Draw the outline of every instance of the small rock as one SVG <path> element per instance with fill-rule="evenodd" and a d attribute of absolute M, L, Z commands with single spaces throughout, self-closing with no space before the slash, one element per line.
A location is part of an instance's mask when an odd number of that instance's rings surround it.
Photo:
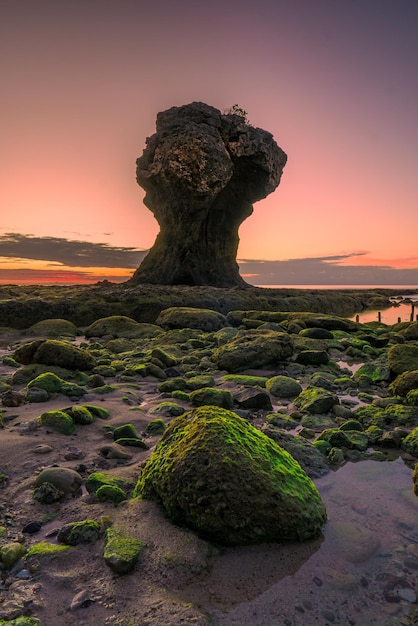
<path fill-rule="evenodd" d="M 74 596 L 71 602 L 69 609 L 72 613 L 80 608 L 86 607 L 91 601 L 89 597 L 88 592 L 87 590 L 82 590 Z"/>
<path fill-rule="evenodd" d="M 32 450 L 33 453 L 38 454 L 47 454 L 53 451 L 53 449 L 50 445 L 46 444 L 37 444 Z"/>

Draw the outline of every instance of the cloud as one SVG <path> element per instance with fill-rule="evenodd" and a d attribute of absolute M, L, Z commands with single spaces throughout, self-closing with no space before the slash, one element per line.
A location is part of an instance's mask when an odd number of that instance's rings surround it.
<path fill-rule="evenodd" d="M 247 282 L 256 285 L 380 285 L 418 285 L 418 267 L 398 269 L 390 265 L 357 265 L 341 264 L 347 259 L 354 257 L 366 255 L 366 252 L 339 255 L 279 261 L 253 260 L 242 259 L 238 261 L 241 274 Z"/>
<path fill-rule="evenodd" d="M 95 243 L 56 237 L 40 237 L 15 233 L 6 233 L 0 236 L 0 257 L 19 259 L 25 259 L 51 262 L 51 264 L 58 263 L 68 267 L 137 268 L 148 250 L 141 250 L 131 247 L 118 247 L 103 243 Z"/>

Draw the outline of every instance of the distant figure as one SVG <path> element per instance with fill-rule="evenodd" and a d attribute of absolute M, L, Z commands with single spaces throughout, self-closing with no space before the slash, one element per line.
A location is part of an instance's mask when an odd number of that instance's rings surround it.
<path fill-rule="evenodd" d="M 173 107 L 157 115 L 156 133 L 147 139 L 144 153 L 137 161 L 137 181 L 146 191 L 144 202 L 153 213 L 160 226 L 160 231 L 153 246 L 129 282 L 171 285 L 207 285 L 220 287 L 249 286 L 240 276 L 236 258 L 239 240 L 238 229 L 243 220 L 253 213 L 253 203 L 273 192 L 279 184 L 287 156 L 278 146 L 270 133 L 247 124 L 244 110 L 232 107 L 234 112 L 225 114 L 207 104 L 195 102 L 181 107 Z"/>

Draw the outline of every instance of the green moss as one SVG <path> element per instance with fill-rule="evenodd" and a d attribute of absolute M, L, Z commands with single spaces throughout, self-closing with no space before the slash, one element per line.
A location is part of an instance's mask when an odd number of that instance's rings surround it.
<path fill-rule="evenodd" d="M 185 379 L 179 377 L 175 377 L 164 381 L 158 386 L 158 390 L 160 393 L 167 392 L 171 392 L 177 390 L 184 391 L 187 387 L 187 383 Z"/>
<path fill-rule="evenodd" d="M 74 432 L 75 426 L 73 419 L 69 415 L 63 411 L 59 410 L 53 410 L 42 413 L 40 417 L 40 421 L 41 425 L 45 427 L 50 428 L 55 431 L 66 435 L 70 435 Z"/>
<path fill-rule="evenodd" d="M 73 546 L 84 543 L 95 543 L 100 537 L 101 528 L 99 523 L 94 520 L 87 519 L 77 522 L 68 523 L 62 526 L 58 534 L 58 540 L 62 543 Z"/>
<path fill-rule="evenodd" d="M 414 389 L 413 389 L 408 392 L 406 397 L 407 401 L 410 405 L 417 406 L 418 406 L 418 388 Z"/>
<path fill-rule="evenodd" d="M 313 441 L 312 445 L 317 449 L 326 457 L 327 457 L 332 447 L 329 442 L 324 440 L 317 439 Z"/>
<path fill-rule="evenodd" d="M 163 401 L 156 406 L 152 408 L 150 412 L 153 414 L 161 414 L 169 416 L 178 416 L 184 413 L 185 411 L 184 407 L 174 402 L 168 401 Z"/>
<path fill-rule="evenodd" d="M 294 378 L 287 376 L 275 376 L 267 380 L 266 384 L 266 388 L 273 396 L 277 397 L 286 398 L 290 398 L 298 396 L 302 391 L 302 386 Z"/>
<path fill-rule="evenodd" d="M 85 335 L 87 338 L 94 337 L 102 337 L 108 335 L 118 338 L 142 338 L 155 336 L 162 332 L 161 328 L 153 324 L 139 323 L 133 319 L 122 315 L 114 315 L 98 319 L 85 329 Z"/>
<path fill-rule="evenodd" d="M 99 502 L 111 502 L 114 504 L 118 504 L 123 501 L 127 499 L 127 494 L 119 487 L 115 485 L 102 485 L 96 492 L 96 496 Z"/>
<path fill-rule="evenodd" d="M 335 394 L 325 389 L 318 387 L 308 386 L 305 390 L 301 392 L 294 402 L 295 404 L 300 410 L 305 411 L 311 414 L 316 414 L 327 413 L 335 405 L 339 403 L 338 396 Z"/>
<path fill-rule="evenodd" d="M 195 406 L 213 405 L 227 409 L 231 409 L 233 407 L 234 401 L 232 394 L 228 391 L 209 387 L 205 387 L 191 392 L 190 397 L 191 403 Z"/>
<path fill-rule="evenodd" d="M 279 363 L 292 356 L 294 347 L 292 339 L 289 334 L 277 332 L 255 329 L 253 330 L 241 331 L 229 342 L 216 349 L 213 356 L 215 362 L 220 369 L 231 373 L 235 373 L 250 368 L 255 368 Z"/>
<path fill-rule="evenodd" d="M 106 542 L 104 550 L 104 559 L 107 565 L 114 571 L 119 574 L 125 574 L 133 570 L 141 550 L 145 547 L 144 543 L 132 537 L 127 536 L 114 528 L 108 528 L 106 532 Z"/>
<path fill-rule="evenodd" d="M 84 425 L 88 425 L 92 423 L 94 419 L 94 415 L 86 406 L 80 405 L 75 405 L 68 409 L 64 409 L 72 418 L 76 424 Z"/>
<path fill-rule="evenodd" d="M 16 542 L 12 542 L 0 546 L 0 559 L 2 562 L 4 568 L 8 569 L 14 565 L 21 557 L 25 555 L 27 551 L 25 547 L 20 543 Z"/>
<path fill-rule="evenodd" d="M 58 545 L 47 542 L 39 542 L 30 547 L 27 553 L 27 558 L 34 556 L 38 557 L 53 554 L 64 551 L 69 549 L 70 545 Z"/>
<path fill-rule="evenodd" d="M 30 381 L 27 386 L 29 389 L 33 387 L 43 389 L 49 393 L 58 393 L 60 392 L 65 381 L 55 374 L 51 372 L 45 372 Z"/>
<path fill-rule="evenodd" d="M 152 420 L 146 425 L 145 432 L 147 434 L 153 436 L 158 435 L 162 435 L 166 428 L 166 425 L 164 421 L 160 418 L 156 418 Z"/>
<path fill-rule="evenodd" d="M 232 382 L 242 386 L 257 387 L 265 388 L 268 378 L 263 376 L 246 375 L 234 374 L 229 374 L 222 377 L 223 382 Z"/>
<path fill-rule="evenodd" d="M 389 390 L 392 394 L 405 397 L 410 391 L 414 389 L 418 389 L 418 369 L 414 370 L 401 373 L 395 379 L 389 386 Z"/>
<path fill-rule="evenodd" d="M 5 365 L 16 369 L 20 367 L 20 365 L 13 357 L 9 356 L 4 356 L 2 360 L 2 363 Z"/>
<path fill-rule="evenodd" d="M 206 332 L 215 332 L 228 325 L 226 317 L 220 313 L 212 310 L 188 307 L 169 307 L 161 312 L 157 318 L 156 323 L 165 329 L 181 329 L 185 328 L 196 329 Z"/>
<path fill-rule="evenodd" d="M 298 426 L 298 422 L 285 413 L 283 412 L 277 412 L 275 413 L 271 413 L 267 414 L 265 418 L 267 423 L 286 430 L 292 430 Z"/>
<path fill-rule="evenodd" d="M 388 354 L 388 360 L 391 370 L 396 374 L 401 374 L 404 372 L 409 371 L 418 370 L 418 346 L 403 344 L 396 344 L 389 349 Z"/>
<path fill-rule="evenodd" d="M 399 425 L 412 426 L 418 425 L 418 407 L 412 406 L 406 406 L 398 404 L 393 404 L 386 407 L 384 411 L 384 416 L 387 423 L 395 423 Z"/>
<path fill-rule="evenodd" d="M 130 423 L 126 423 L 115 428 L 113 432 L 113 436 L 114 440 L 121 438 L 134 438 L 139 439 L 141 438 L 137 432 L 135 426 Z"/>
<path fill-rule="evenodd" d="M 37 618 L 33 617 L 25 616 L 21 616 L 10 620 L 6 620 L 0 619 L 0 626 L 41 626 L 41 622 Z"/>
<path fill-rule="evenodd" d="M 94 393 L 101 395 L 105 395 L 112 392 L 117 390 L 118 389 L 117 385 L 113 385 L 105 384 L 105 385 L 97 387 L 94 388 Z"/>
<path fill-rule="evenodd" d="M 209 374 L 202 374 L 200 375 L 191 376 L 187 381 L 187 388 L 193 391 L 199 389 L 207 387 L 212 387 L 215 381 L 213 376 Z"/>
<path fill-rule="evenodd" d="M 406 438 L 402 441 L 401 446 L 402 450 L 410 454 L 416 458 L 418 458 L 418 426 L 412 432 L 408 434 Z"/>
<path fill-rule="evenodd" d="M 187 393 L 183 391 L 179 390 L 176 390 L 171 393 L 171 396 L 175 399 L 188 402 L 190 401 L 190 395 Z"/>
<path fill-rule="evenodd" d="M 110 414 L 109 410 L 103 407 L 101 407 L 94 405 L 84 405 L 85 408 L 93 415 L 101 419 L 106 420 L 109 418 Z"/>
<path fill-rule="evenodd" d="M 389 365 L 386 359 L 385 359 L 381 361 L 370 362 L 366 363 L 359 368 L 354 374 L 354 378 L 356 379 L 364 375 L 368 376 L 375 384 L 382 381 L 390 381 L 391 373 Z"/>
<path fill-rule="evenodd" d="M 86 488 L 88 493 L 92 493 L 96 494 L 98 489 L 102 486 L 107 485 L 116 486 L 129 493 L 132 489 L 132 484 L 127 480 L 116 476 L 110 473 L 94 472 L 89 475 L 86 481 Z"/>
<path fill-rule="evenodd" d="M 57 337 L 64 336 L 75 337 L 77 334 L 77 327 L 70 321 L 63 319 L 56 318 L 54 319 L 50 319 L 42 320 L 29 327 L 26 334 L 48 337 Z"/>
<path fill-rule="evenodd" d="M 356 408 L 353 412 L 353 416 L 366 428 L 370 426 L 376 426 L 380 428 L 384 428 L 385 424 L 385 419 L 384 410 L 378 406 L 372 405 L 367 405 Z"/>
<path fill-rule="evenodd" d="M 231 545 L 283 539 L 306 539 L 320 533 L 326 514 L 320 496 L 312 482 L 294 459 L 271 439 L 231 412 L 214 406 L 204 406 L 172 421 L 140 475 L 135 492 L 136 496 L 161 499 L 170 519 L 176 523 L 186 524 L 214 540 Z"/>

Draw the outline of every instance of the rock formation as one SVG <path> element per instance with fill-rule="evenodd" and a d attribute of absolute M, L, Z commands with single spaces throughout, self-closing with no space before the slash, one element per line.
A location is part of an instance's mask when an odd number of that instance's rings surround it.
<path fill-rule="evenodd" d="M 131 279 L 131 283 L 206 285 L 222 287 L 248 286 L 239 274 L 236 258 L 239 240 L 238 227 L 253 211 L 253 203 L 265 197 L 278 186 L 287 157 L 268 132 L 248 124 L 243 116 L 238 114 L 223 114 L 217 109 L 200 102 L 179 106 L 157 114 L 156 133 L 149 138 L 142 156 L 137 161 L 137 181 L 146 191 L 144 202 L 153 213 L 160 226 L 160 231 L 153 246 Z"/>

